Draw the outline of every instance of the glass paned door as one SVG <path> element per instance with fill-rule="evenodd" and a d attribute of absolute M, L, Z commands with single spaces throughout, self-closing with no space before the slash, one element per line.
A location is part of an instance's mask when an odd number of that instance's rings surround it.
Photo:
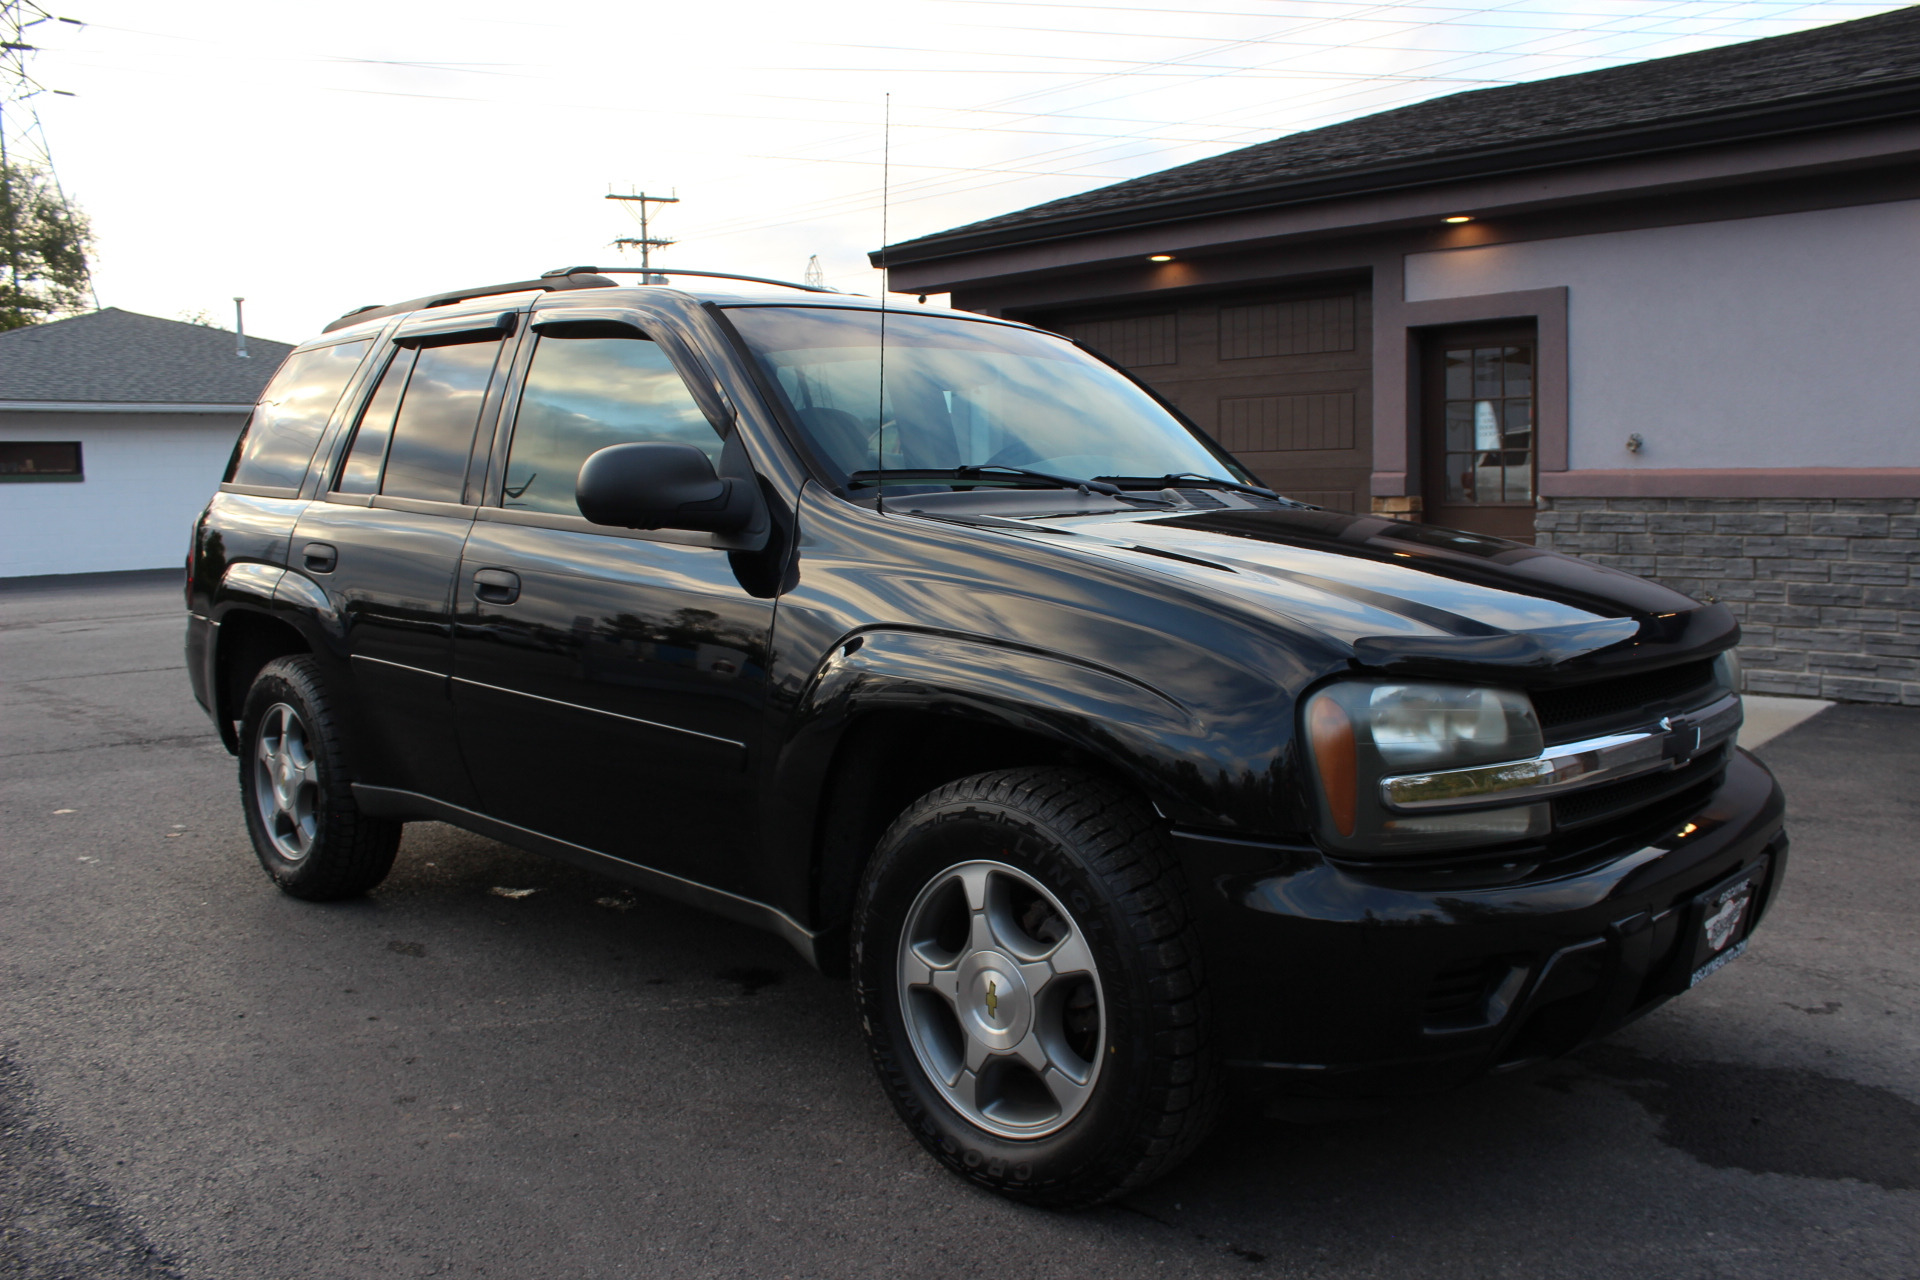
<path fill-rule="evenodd" d="M 1426 393 L 1423 397 L 1423 443 L 1427 518 L 1430 522 L 1527 541 L 1532 540 L 1536 466 L 1536 346 L 1531 333 L 1509 327 L 1502 330 L 1433 335 L 1427 347 Z"/>
<path fill-rule="evenodd" d="M 1533 351 L 1530 345 L 1450 346 L 1444 349 L 1447 503 L 1480 505 L 1533 502 L 1534 444 L 1533 419 Z"/>

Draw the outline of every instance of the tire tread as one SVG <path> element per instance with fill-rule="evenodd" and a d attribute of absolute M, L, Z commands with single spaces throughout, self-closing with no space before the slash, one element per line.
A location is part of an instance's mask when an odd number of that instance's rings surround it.
<path fill-rule="evenodd" d="M 241 789 L 249 827 L 263 866 L 285 893 L 308 901 L 331 901 L 358 896 L 372 890 L 388 876 L 395 858 L 403 824 L 363 814 L 352 796 L 351 783 L 354 776 L 345 725 L 316 660 L 308 654 L 275 659 L 260 670 L 246 700 L 240 759 Z M 322 805 L 315 846 L 303 861 L 291 866 L 264 848 L 247 783 L 252 767 L 253 734 L 272 681 L 286 685 L 297 697 L 308 724 L 309 744 L 319 744 L 315 753 L 322 780 Z"/>
<path fill-rule="evenodd" d="M 929 792 L 899 816 L 878 843 L 884 851 L 932 813 L 958 805 L 989 804 L 1012 810 L 1048 829 L 1110 888 L 1136 961 L 1144 970 L 1152 1070 L 1140 1125 L 1101 1168 L 1052 1184 L 1017 1186 L 942 1156 L 961 1175 L 1027 1202 L 1060 1209 L 1085 1209 L 1121 1196 L 1167 1172 L 1208 1135 L 1220 1110 L 1222 1091 L 1210 1055 L 1207 995 L 1197 928 L 1188 907 L 1185 879 L 1156 815 L 1133 794 L 1107 778 L 1085 771 L 1047 765 L 991 771 L 954 781 Z M 885 1077 L 902 1069 L 876 1050 L 875 1059 Z M 872 888 L 871 868 L 860 917 Z"/>

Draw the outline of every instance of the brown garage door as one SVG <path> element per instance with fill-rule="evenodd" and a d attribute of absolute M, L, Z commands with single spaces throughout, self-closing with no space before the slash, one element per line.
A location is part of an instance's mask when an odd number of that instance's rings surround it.
<path fill-rule="evenodd" d="M 1179 305 L 1050 313 L 1032 321 L 1076 339 L 1129 369 L 1171 401 L 1271 486 L 1288 495 L 1345 512 L 1365 509 L 1371 469 L 1370 296 L 1364 285 L 1250 292 Z"/>

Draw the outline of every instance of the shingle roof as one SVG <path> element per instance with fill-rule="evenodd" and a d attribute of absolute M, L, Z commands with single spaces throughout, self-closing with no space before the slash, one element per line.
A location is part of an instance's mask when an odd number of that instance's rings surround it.
<path fill-rule="evenodd" d="M 234 332 L 109 308 L 71 318 L 0 333 L 0 401 L 209 404 L 252 404 L 293 346 L 248 336 L 249 358 L 238 358 Z"/>
<path fill-rule="evenodd" d="M 1535 163 L 1589 159 L 1646 148 L 1650 131 L 1692 125 L 1697 142 L 1773 131 L 1766 114 L 1791 107 L 1815 124 L 1911 113 L 1920 105 L 1920 5 L 1807 31 L 1547 80 L 1463 92 L 1274 140 L 888 247 L 888 259 L 897 264 L 1079 231 L 1256 205 L 1471 175 L 1532 149 Z"/>

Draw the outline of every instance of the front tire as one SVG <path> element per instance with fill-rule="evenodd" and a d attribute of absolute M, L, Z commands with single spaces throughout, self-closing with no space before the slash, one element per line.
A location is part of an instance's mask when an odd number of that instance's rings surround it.
<path fill-rule="evenodd" d="M 931 1154 L 962 1176 L 1023 1202 L 1060 1209 L 1084 1208 L 1117 1197 L 1170 1170 L 1206 1134 L 1217 1110 L 1218 1080 L 1208 1057 L 1206 995 L 1184 885 L 1160 825 L 1140 800 L 1097 775 L 1060 768 L 1024 768 L 977 775 L 939 788 L 911 806 L 884 835 L 865 876 L 854 922 L 853 961 L 863 1022 L 876 1069 L 900 1115 Z"/>
<path fill-rule="evenodd" d="M 309 901 L 326 901 L 358 896 L 380 884 L 392 867 L 401 834 L 401 823 L 362 815 L 352 795 L 353 766 L 336 712 L 314 658 L 304 655 L 275 659 L 260 670 L 247 694 L 240 729 L 240 791 L 249 834 L 261 865 L 284 892 Z"/>

